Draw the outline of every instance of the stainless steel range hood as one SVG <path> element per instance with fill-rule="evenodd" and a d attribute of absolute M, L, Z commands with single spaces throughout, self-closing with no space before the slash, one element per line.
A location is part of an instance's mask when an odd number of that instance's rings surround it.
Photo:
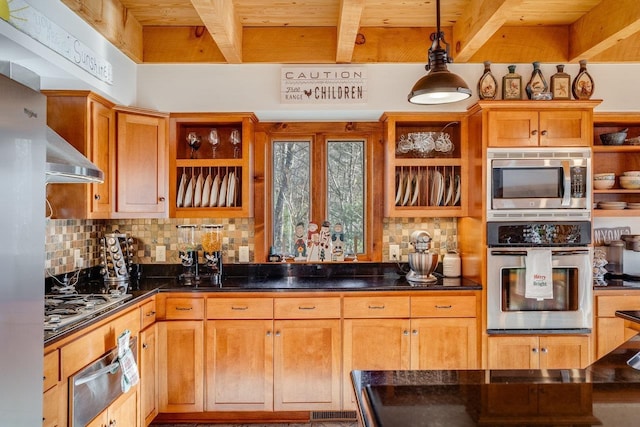
<path fill-rule="evenodd" d="M 46 183 L 100 183 L 104 181 L 104 173 L 94 164 L 53 130 L 47 127 L 46 132 L 46 154 L 45 179 Z M 40 77 L 32 71 L 17 64 L 6 61 L 0 61 L 0 73 L 13 80 L 37 92 L 40 92 Z"/>

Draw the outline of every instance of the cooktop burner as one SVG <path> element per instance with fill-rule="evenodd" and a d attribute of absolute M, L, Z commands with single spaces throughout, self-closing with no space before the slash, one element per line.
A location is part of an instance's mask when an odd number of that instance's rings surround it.
<path fill-rule="evenodd" d="M 46 295 L 44 304 L 45 314 L 45 318 L 44 327 L 45 331 L 57 331 L 94 317 L 109 309 L 121 304 L 132 297 L 132 295 L 116 292 L 108 294 L 62 294 Z"/>

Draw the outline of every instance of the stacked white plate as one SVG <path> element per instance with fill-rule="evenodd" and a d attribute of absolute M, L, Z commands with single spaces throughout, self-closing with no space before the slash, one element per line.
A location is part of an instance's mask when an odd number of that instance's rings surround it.
<path fill-rule="evenodd" d="M 598 204 L 598 208 L 606 210 L 621 210 L 626 208 L 628 203 L 624 202 L 608 201 L 606 202 L 599 202 Z"/>
<path fill-rule="evenodd" d="M 628 202 L 627 204 L 627 208 L 630 209 L 640 209 L 640 203 L 634 202 Z"/>

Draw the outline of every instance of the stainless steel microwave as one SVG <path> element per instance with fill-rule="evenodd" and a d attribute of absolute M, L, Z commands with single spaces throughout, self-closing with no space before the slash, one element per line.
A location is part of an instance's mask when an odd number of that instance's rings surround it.
<path fill-rule="evenodd" d="M 487 150 L 487 219 L 495 221 L 521 219 L 580 219 L 591 220 L 591 148 L 564 148 L 491 148 Z"/>

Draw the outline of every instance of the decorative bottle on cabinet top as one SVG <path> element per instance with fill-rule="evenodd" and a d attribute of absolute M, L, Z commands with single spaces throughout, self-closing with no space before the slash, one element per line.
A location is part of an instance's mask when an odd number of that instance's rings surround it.
<path fill-rule="evenodd" d="M 496 98 L 498 87 L 498 83 L 496 79 L 493 75 L 490 68 L 491 62 L 489 61 L 484 61 L 484 72 L 478 82 L 478 93 L 479 99 L 486 100 L 491 100 Z"/>
<path fill-rule="evenodd" d="M 571 98 L 570 89 L 571 82 L 569 74 L 564 72 L 564 65 L 557 65 L 557 73 L 551 77 L 551 91 L 553 99 L 562 100 L 567 100 Z"/>
<path fill-rule="evenodd" d="M 520 75 L 515 72 L 516 66 L 514 65 L 509 65 L 508 67 L 509 73 L 503 76 L 502 92 L 502 98 L 505 100 L 518 100 L 522 99 L 522 79 Z"/>
<path fill-rule="evenodd" d="M 540 69 L 540 62 L 533 62 L 533 69 L 531 77 L 529 81 L 526 86 L 527 95 L 529 99 L 534 99 L 535 95 L 547 92 L 548 90 L 548 86 L 546 81 Z"/>
<path fill-rule="evenodd" d="M 593 80 L 586 68 L 587 60 L 579 60 L 580 69 L 578 74 L 574 80 L 572 86 L 572 92 L 575 99 L 584 100 L 590 99 L 594 91 L 595 85 Z"/>

